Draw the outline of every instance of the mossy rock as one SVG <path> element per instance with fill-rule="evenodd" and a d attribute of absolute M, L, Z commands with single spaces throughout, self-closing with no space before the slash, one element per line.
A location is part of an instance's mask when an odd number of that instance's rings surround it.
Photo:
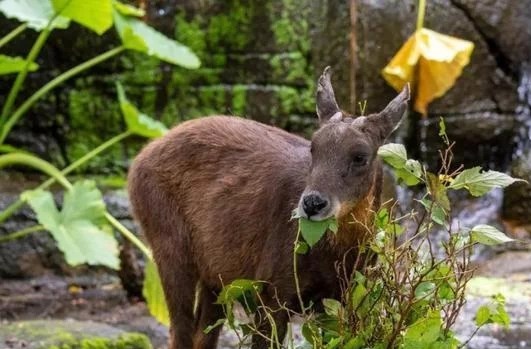
<path fill-rule="evenodd" d="M 0 327 L 0 347 L 12 349 L 128 349 L 152 349 L 152 345 L 146 336 L 138 333 L 130 333 L 104 324 L 87 321 L 87 322 L 68 320 L 36 320 L 32 321 L 14 322 Z"/>

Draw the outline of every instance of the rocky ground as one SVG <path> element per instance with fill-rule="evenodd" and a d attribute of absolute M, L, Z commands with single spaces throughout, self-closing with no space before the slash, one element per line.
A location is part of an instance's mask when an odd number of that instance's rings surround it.
<path fill-rule="evenodd" d="M 70 277 L 47 276 L 24 280 L 0 280 L 0 319 L 2 325 L 19 321 L 34 319 L 72 319 L 93 321 L 94 326 L 106 324 L 119 329 L 143 333 L 149 336 L 155 348 L 164 348 L 167 337 L 167 329 L 152 319 L 149 315 L 143 302 L 127 299 L 118 278 L 102 271 L 82 276 Z M 474 331 L 473 316 L 477 307 L 486 302 L 491 295 L 501 291 L 507 297 L 507 307 L 513 321 L 507 330 L 496 326 L 488 326 L 481 330 L 470 342 L 468 347 L 474 349 L 506 349 L 527 348 L 531 347 L 531 251 L 508 251 L 492 258 L 480 268 L 478 275 L 470 285 L 468 302 L 456 328 L 463 341 Z M 237 348 L 237 341 L 234 334 L 224 331 L 218 348 L 228 349 Z M 21 349 L 13 344 L 0 343 L 0 348 Z"/>

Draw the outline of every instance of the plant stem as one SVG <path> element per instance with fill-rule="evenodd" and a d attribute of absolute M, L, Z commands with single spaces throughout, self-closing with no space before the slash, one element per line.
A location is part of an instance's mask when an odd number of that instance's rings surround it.
<path fill-rule="evenodd" d="M 130 131 L 126 131 L 113 137 L 92 150 L 62 170 L 61 174 L 65 176 L 92 158 L 96 156 L 108 148 L 126 138 L 133 133 Z M 21 207 L 24 205 L 24 201 L 19 198 L 19 199 L 10 205 L 0 213 L 0 224 L 4 221 L 17 211 Z M 56 181 L 55 177 L 51 177 L 36 188 L 37 189 L 46 189 Z"/>
<path fill-rule="evenodd" d="M 147 246 L 141 241 L 130 231 L 124 226 L 114 217 L 110 213 L 106 212 L 105 217 L 109 222 L 112 225 L 123 235 L 145 254 L 146 257 L 153 261 L 151 252 Z"/>
<path fill-rule="evenodd" d="M 296 238 L 294 243 L 293 256 L 293 266 L 294 278 L 296 290 L 297 295 L 301 309 L 301 313 L 304 314 L 305 312 L 304 302 L 303 302 L 300 288 L 297 270 L 297 255 L 298 253 L 296 251 L 297 247 L 300 237 L 301 232 L 300 225 L 299 226 L 297 232 Z"/>
<path fill-rule="evenodd" d="M 11 154 L 0 155 L 0 169 L 7 166 L 14 165 L 23 165 L 35 168 L 49 175 L 62 184 L 65 188 L 69 189 L 73 186 L 70 183 L 58 169 L 50 163 L 35 156 L 23 153 L 9 153 Z"/>
<path fill-rule="evenodd" d="M 17 36 L 21 33 L 27 28 L 27 24 L 25 22 L 14 29 L 2 38 L 0 40 L 0 47 L 4 46 L 6 44 Z"/>
<path fill-rule="evenodd" d="M 424 25 L 424 21 L 426 4 L 426 0 L 419 0 L 418 8 L 418 12 L 417 19 L 416 28 L 417 30 L 422 29 Z"/>
<path fill-rule="evenodd" d="M 10 241 L 21 238 L 34 232 L 40 231 L 46 229 L 41 225 L 37 225 L 29 227 L 28 227 L 13 233 L 0 237 L 0 243 L 4 243 Z"/>
<path fill-rule="evenodd" d="M 0 132 L 0 143 L 1 145 L 14 125 L 27 110 L 32 107 L 34 103 L 51 90 L 68 79 L 120 53 L 125 50 L 125 46 L 120 46 L 107 51 L 64 72 L 46 84 L 37 91 L 28 99 L 5 121 Z M 7 112 L 2 115 L 9 113 Z"/>
<path fill-rule="evenodd" d="M 51 30 L 47 27 L 40 33 L 37 39 L 31 49 L 26 59 L 26 63 L 23 69 L 19 72 L 6 100 L 3 106 L 0 118 L 0 126 L 3 128 L 4 123 L 13 106 L 19 91 L 21 88 L 27 75 L 30 66 L 35 60 L 38 55 L 51 32 Z M 0 140 L 0 144 L 3 144 L 3 136 Z"/>

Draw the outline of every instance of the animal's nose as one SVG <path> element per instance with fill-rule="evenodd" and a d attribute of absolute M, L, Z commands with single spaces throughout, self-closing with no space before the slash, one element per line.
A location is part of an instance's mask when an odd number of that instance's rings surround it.
<path fill-rule="evenodd" d="M 315 215 L 322 211 L 324 208 L 328 206 L 328 201 L 324 199 L 319 195 L 313 194 L 309 194 L 304 197 L 302 203 L 303 209 L 307 216 L 310 217 Z"/>

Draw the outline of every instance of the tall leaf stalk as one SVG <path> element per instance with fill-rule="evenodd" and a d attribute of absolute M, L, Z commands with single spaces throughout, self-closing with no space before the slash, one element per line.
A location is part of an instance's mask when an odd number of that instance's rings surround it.
<path fill-rule="evenodd" d="M 125 46 L 119 46 L 103 53 L 66 71 L 47 83 L 37 91 L 18 108 L 2 125 L 0 136 L 0 144 L 4 143 L 5 139 L 14 125 L 37 101 L 51 90 L 65 81 L 74 76 L 96 65 L 117 55 L 125 50 Z M 11 111 L 9 106 L 7 112 Z"/>

